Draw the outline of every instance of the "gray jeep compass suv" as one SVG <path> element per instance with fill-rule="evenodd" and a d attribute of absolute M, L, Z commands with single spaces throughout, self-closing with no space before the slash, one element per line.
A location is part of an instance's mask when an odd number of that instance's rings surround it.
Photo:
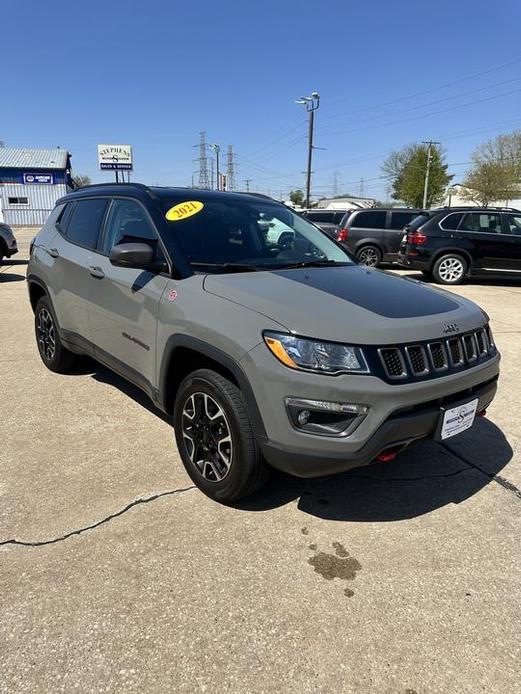
<path fill-rule="evenodd" d="M 108 184 L 85 187 L 61 199 L 32 244 L 27 277 L 30 301 L 35 313 L 36 342 L 43 362 L 51 371 L 64 372 L 80 354 L 90 355 L 143 389 L 160 409 L 172 416 L 178 449 L 189 475 L 208 496 L 227 503 L 253 493 L 265 480 L 270 465 L 302 477 L 331 474 L 376 461 L 388 461 L 408 445 L 430 438 L 444 440 L 469 428 L 495 397 L 499 360 L 485 312 L 466 299 L 363 266 L 324 233 L 282 205 L 255 196 L 188 189 L 148 187 L 138 184 Z M 292 230 L 292 238 L 281 244 L 267 237 L 262 222 L 268 218 Z"/>

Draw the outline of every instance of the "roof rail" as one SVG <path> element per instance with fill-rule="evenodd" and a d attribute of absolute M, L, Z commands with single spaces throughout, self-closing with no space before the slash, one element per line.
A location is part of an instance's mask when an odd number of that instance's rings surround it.
<path fill-rule="evenodd" d="M 120 186 L 125 186 L 136 187 L 136 188 L 148 190 L 150 187 L 142 183 L 136 182 L 117 182 L 107 182 L 90 184 L 85 186 L 82 186 L 81 189 L 89 188 L 102 187 L 111 186 L 109 187 Z M 80 188 L 76 189 L 80 191 Z"/>

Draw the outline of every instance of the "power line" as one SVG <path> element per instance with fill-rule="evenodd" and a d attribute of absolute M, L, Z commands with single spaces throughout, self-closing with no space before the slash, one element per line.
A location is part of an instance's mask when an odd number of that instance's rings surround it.
<path fill-rule="evenodd" d="M 472 80 L 482 76 L 487 75 L 502 69 L 521 62 L 521 56 L 511 61 L 475 74 L 457 79 L 439 86 L 413 93 L 409 95 L 371 106 L 350 111 L 350 114 L 365 112 L 372 109 L 390 105 L 431 93 Z M 330 102 L 330 106 L 336 103 L 340 103 L 347 99 L 341 99 L 336 101 Z"/>
<path fill-rule="evenodd" d="M 507 80 L 475 89 L 466 92 L 462 92 L 422 104 L 414 105 L 410 106 L 405 109 L 402 109 L 383 114 L 380 114 L 364 118 L 351 121 L 347 121 L 347 123 L 364 123 L 370 120 L 376 120 L 381 118 L 390 117 L 403 113 L 407 113 L 412 110 L 416 110 L 424 108 L 454 99 L 485 91 L 492 88 L 496 88 L 500 86 L 514 82 L 519 81 L 521 77 L 516 77 Z M 338 124 L 333 126 L 331 127 L 338 127 Z"/>

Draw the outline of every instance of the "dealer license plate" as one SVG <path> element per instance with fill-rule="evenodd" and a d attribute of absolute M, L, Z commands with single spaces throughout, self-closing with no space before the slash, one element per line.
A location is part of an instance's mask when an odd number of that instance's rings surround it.
<path fill-rule="evenodd" d="M 445 410 L 443 414 L 443 419 L 440 432 L 440 439 L 444 440 L 459 434 L 468 429 L 473 425 L 476 414 L 478 403 L 478 398 L 468 403 L 459 405 L 453 408 Z"/>

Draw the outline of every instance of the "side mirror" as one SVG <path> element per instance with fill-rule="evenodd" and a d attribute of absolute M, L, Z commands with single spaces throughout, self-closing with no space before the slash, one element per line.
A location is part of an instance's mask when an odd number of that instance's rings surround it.
<path fill-rule="evenodd" d="M 143 269 L 152 269 L 156 266 L 155 259 L 155 251 L 149 244 L 141 242 L 129 242 L 118 244 L 112 247 L 109 257 L 111 264 L 120 267 Z"/>

